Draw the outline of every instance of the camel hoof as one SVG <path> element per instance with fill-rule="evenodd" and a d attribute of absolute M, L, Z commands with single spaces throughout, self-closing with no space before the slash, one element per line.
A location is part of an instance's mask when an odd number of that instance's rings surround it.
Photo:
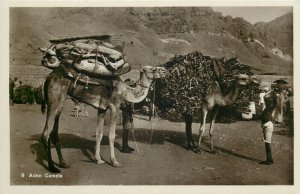
<path fill-rule="evenodd" d="M 119 167 L 118 168 L 123 166 L 118 162 L 116 161 L 111 164 L 115 167 Z"/>
<path fill-rule="evenodd" d="M 189 152 L 190 150 L 193 151 L 195 150 L 198 149 L 197 146 L 187 145 L 187 148 L 186 148 Z"/>
<path fill-rule="evenodd" d="M 51 166 L 50 168 L 49 166 L 49 171 L 52 173 L 60 173 L 61 171 L 61 170 L 53 166 Z"/>
<path fill-rule="evenodd" d="M 106 162 L 100 159 L 96 161 L 98 165 L 99 164 L 104 164 Z"/>
<path fill-rule="evenodd" d="M 64 162 L 60 164 L 59 163 L 59 167 L 64 168 L 70 168 L 71 166 Z"/>
<path fill-rule="evenodd" d="M 197 154 L 201 154 L 201 152 L 200 148 L 195 148 L 191 150 L 193 151 L 193 152 Z"/>
<path fill-rule="evenodd" d="M 188 145 L 186 149 L 187 150 L 189 151 L 194 149 L 192 146 Z"/>
<path fill-rule="evenodd" d="M 211 154 L 215 154 L 215 155 L 219 154 L 219 151 L 215 150 L 213 150 L 212 149 Z"/>

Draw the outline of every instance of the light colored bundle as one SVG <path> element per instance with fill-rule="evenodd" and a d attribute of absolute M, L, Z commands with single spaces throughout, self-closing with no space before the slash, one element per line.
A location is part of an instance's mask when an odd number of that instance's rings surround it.
<path fill-rule="evenodd" d="M 111 48 L 107 48 L 107 47 L 95 44 L 90 44 L 78 42 L 75 42 L 74 45 L 75 47 L 80 49 L 83 50 L 87 51 L 87 54 L 92 54 L 90 53 L 97 54 L 97 53 L 100 54 L 108 55 L 108 57 L 116 61 L 122 57 L 122 53 L 118 51 Z"/>
<path fill-rule="evenodd" d="M 50 47 L 41 51 L 45 53 L 43 59 L 44 63 L 43 65 L 49 68 L 54 69 L 64 65 L 68 64 L 68 66 L 75 69 L 80 72 L 88 74 L 92 76 L 113 76 L 125 73 L 131 70 L 129 65 L 123 58 L 123 54 L 115 48 L 110 43 L 95 39 L 76 39 L 78 38 L 73 39 L 71 38 L 70 40 L 52 41 Z M 57 60 L 53 60 L 54 57 Z"/>
<path fill-rule="evenodd" d="M 108 76 L 112 75 L 112 72 L 106 68 L 106 66 L 102 63 L 93 59 L 89 59 L 87 60 L 83 60 L 79 63 L 75 63 L 75 68 L 76 66 L 77 70 L 86 72 L 87 73 L 91 73 L 98 74 L 106 76 Z"/>
<path fill-rule="evenodd" d="M 82 71 L 88 74 L 94 74 L 106 76 L 113 76 L 114 74 L 114 72 L 110 71 L 104 64 L 94 59 L 90 59 L 86 60 L 83 60 L 79 63 L 75 63 L 75 67 L 77 70 Z M 129 66 L 126 62 L 123 66 Z"/>

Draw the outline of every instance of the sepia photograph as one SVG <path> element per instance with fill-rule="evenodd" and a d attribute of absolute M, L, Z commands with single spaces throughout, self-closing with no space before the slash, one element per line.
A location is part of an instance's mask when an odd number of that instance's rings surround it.
<path fill-rule="evenodd" d="M 133 6 L 79 6 L 75 7 L 57 6 L 25 6 L 8 6 L 9 46 L 8 51 L 7 96 L 9 135 L 8 145 L 9 173 L 8 181 L 11 187 L 18 186 L 159 186 L 295 186 L 294 103 L 294 17 L 294 4 L 269 5 L 225 6 L 196 4 L 192 6 L 144 6 L 137 4 Z"/>

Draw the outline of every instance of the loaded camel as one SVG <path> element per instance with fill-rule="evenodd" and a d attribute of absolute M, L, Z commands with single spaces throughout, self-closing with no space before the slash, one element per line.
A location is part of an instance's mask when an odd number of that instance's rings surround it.
<path fill-rule="evenodd" d="M 55 167 L 51 156 L 51 142 L 54 144 L 58 155 L 59 163 L 58 167 L 65 168 L 69 167 L 63 159 L 58 133 L 59 118 L 63 110 L 64 103 L 68 96 L 82 103 L 84 103 L 98 109 L 98 115 L 96 133 L 95 158 L 98 164 L 104 163 L 100 155 L 100 146 L 103 135 L 104 118 L 108 109 L 110 109 L 109 138 L 110 152 L 110 159 L 114 167 L 120 167 L 121 165 L 116 159 L 114 151 L 114 146 L 116 122 L 117 113 L 121 102 L 126 101 L 136 103 L 142 101 L 146 96 L 150 86 L 155 79 L 165 76 L 167 70 L 161 67 L 143 66 L 140 72 L 140 77 L 136 84 L 135 88 L 130 87 L 123 82 L 119 76 L 117 76 L 109 80 L 102 80 L 101 85 L 94 85 L 90 82 L 88 86 L 84 83 L 77 82 L 77 79 L 73 79 L 67 76 L 67 71 L 61 68 L 56 69 L 48 75 L 44 84 L 44 97 L 45 101 L 42 105 L 42 110 L 44 112 L 47 104 L 47 113 L 45 126 L 42 135 L 41 141 L 45 148 L 47 153 L 48 169 L 53 173 L 59 173 L 61 170 Z M 42 63 L 46 63 L 48 61 L 43 59 Z"/>
<path fill-rule="evenodd" d="M 234 82 L 229 93 L 225 95 L 221 92 L 218 82 L 214 82 L 208 94 L 205 98 L 202 104 L 202 120 L 199 131 L 199 136 L 198 147 L 195 146 L 194 139 L 192 135 L 192 120 L 193 120 L 191 115 L 185 115 L 186 131 L 188 144 L 187 147 L 188 150 L 191 149 L 195 152 L 200 153 L 201 140 L 205 131 L 206 118 L 208 113 L 208 111 L 212 111 L 211 118 L 209 133 L 210 137 L 210 149 L 211 153 L 217 153 L 214 149 L 213 139 L 214 131 L 214 123 L 220 107 L 227 107 L 232 105 L 237 99 L 240 93 L 241 89 L 249 83 L 250 79 L 249 75 L 242 74 L 238 74 L 235 78 Z"/>

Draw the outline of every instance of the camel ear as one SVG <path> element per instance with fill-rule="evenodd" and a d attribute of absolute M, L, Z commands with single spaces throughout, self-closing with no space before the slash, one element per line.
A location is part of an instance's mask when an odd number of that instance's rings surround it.
<path fill-rule="evenodd" d="M 151 66 L 149 66 L 149 70 L 153 72 L 156 71 L 156 68 Z"/>
<path fill-rule="evenodd" d="M 39 47 L 39 50 L 44 53 L 45 51 L 46 53 L 47 49 Z"/>
<path fill-rule="evenodd" d="M 259 80 L 255 77 L 250 77 L 249 80 L 254 83 L 257 84 L 259 83 Z"/>

